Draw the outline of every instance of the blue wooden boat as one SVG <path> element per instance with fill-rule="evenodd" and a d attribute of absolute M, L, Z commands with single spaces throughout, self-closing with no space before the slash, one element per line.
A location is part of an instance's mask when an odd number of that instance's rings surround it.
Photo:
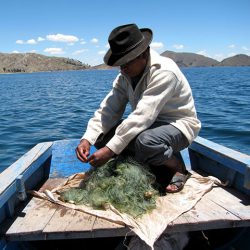
<path fill-rule="evenodd" d="M 90 166 L 78 161 L 75 155 L 75 149 L 80 140 L 64 140 L 52 142 L 46 142 L 38 144 L 8 168 L 0 174 L 0 249 L 41 249 L 47 247 L 47 244 L 61 244 L 61 249 L 71 248 L 74 242 L 84 241 L 85 247 L 88 242 L 93 247 L 89 248 L 94 250 L 93 243 L 107 239 L 109 240 L 102 244 L 117 244 L 128 232 L 128 228 L 88 215 L 80 217 L 74 212 L 51 205 L 51 207 L 40 206 L 27 194 L 27 190 L 33 190 L 56 185 L 73 173 L 86 171 Z M 248 249 L 250 232 L 250 156 L 228 148 L 203 138 L 199 137 L 186 150 L 182 151 L 182 157 L 188 169 L 204 175 L 212 175 L 227 183 L 226 187 L 215 188 L 198 203 L 195 211 L 185 213 L 175 220 L 169 227 L 169 232 L 178 232 L 189 231 L 197 245 L 198 235 L 205 234 L 212 245 L 210 249 Z M 114 246 L 108 245 L 107 249 L 115 249 Z"/>

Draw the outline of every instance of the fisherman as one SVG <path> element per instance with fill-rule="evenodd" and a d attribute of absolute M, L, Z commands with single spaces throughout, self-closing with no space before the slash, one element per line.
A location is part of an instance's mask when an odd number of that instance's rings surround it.
<path fill-rule="evenodd" d="M 164 166 L 169 172 L 173 173 L 173 177 L 166 188 L 166 192 L 179 192 L 183 187 L 187 178 L 187 173 L 184 165 L 180 159 L 180 151 L 189 146 L 197 135 L 201 127 L 200 121 L 197 117 L 196 111 L 191 89 L 187 80 L 174 61 L 169 58 L 161 56 L 150 48 L 150 44 L 152 40 L 153 34 L 152 30 L 148 28 L 139 29 L 136 24 L 126 24 L 113 29 L 108 38 L 110 48 L 104 57 L 104 62 L 110 66 L 120 66 L 120 71 L 113 83 L 112 89 L 102 102 L 99 108 L 94 115 L 89 121 L 86 131 L 76 149 L 76 153 L 79 160 L 83 162 L 89 162 L 93 167 L 98 167 L 104 164 L 113 157 L 128 151 L 132 153 L 136 161 L 147 164 L 156 169 L 160 166 Z M 125 118 L 123 117 L 126 106 L 129 101 L 132 109 L 130 114 Z M 93 144 L 98 150 L 90 155 L 90 148 Z"/>

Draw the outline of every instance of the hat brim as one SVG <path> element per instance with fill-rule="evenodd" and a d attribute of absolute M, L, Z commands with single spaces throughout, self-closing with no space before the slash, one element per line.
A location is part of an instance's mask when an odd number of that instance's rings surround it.
<path fill-rule="evenodd" d="M 121 55 L 114 55 L 110 48 L 108 51 L 105 55 L 104 57 L 104 61 L 107 65 L 112 66 L 120 66 L 129 62 L 130 61 L 131 61 L 141 54 L 141 53 L 145 51 L 149 45 L 151 43 L 153 34 L 151 29 L 146 28 L 142 28 L 144 29 L 140 29 L 144 37 L 143 41 L 140 44 L 140 45 L 130 51 L 125 54 Z"/>

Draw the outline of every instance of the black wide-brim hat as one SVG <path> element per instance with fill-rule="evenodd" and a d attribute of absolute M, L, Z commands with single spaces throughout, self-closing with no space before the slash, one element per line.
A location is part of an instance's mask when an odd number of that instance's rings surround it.
<path fill-rule="evenodd" d="M 104 57 L 104 61 L 107 65 L 112 66 L 120 66 L 127 63 L 131 61 L 144 52 L 152 41 L 153 33 L 151 29 L 145 28 L 140 29 L 134 24 L 129 24 L 121 26 L 114 29 L 110 34 L 108 39 L 110 48 Z"/>

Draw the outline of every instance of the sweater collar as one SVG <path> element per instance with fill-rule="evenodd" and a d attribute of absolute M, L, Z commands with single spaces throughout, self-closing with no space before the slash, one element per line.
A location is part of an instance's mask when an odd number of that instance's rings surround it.
<path fill-rule="evenodd" d="M 159 67 L 161 66 L 160 61 L 160 56 L 157 52 L 152 49 L 150 49 L 150 58 L 148 62 L 148 67 L 151 68 L 153 66 Z"/>

